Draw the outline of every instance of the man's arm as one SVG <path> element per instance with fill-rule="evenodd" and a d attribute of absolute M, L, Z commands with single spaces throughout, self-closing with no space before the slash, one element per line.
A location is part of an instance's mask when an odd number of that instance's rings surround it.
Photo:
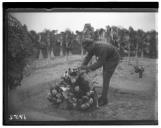
<path fill-rule="evenodd" d="M 106 51 L 102 51 L 102 53 L 97 62 L 87 67 L 87 69 L 91 70 L 95 70 L 103 65 L 103 64 L 106 60 L 107 59 L 107 55 Z"/>
<path fill-rule="evenodd" d="M 91 53 L 88 53 L 86 57 L 84 59 L 81 65 L 82 66 L 86 66 L 92 57 L 93 55 L 92 51 Z"/>

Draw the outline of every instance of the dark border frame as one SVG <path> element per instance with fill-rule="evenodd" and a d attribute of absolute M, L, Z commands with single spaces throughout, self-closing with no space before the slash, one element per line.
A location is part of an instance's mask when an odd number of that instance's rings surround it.
<path fill-rule="evenodd" d="M 130 12 L 158 12 L 159 4 L 158 2 L 73 2 L 22 2 L 3 2 L 3 94 L 2 92 L 3 98 L 3 125 L 158 125 L 158 120 L 136 120 L 138 121 L 130 120 L 122 120 L 114 121 L 110 120 L 106 121 L 9 121 L 8 118 L 8 111 L 7 106 L 8 108 L 8 101 L 5 99 L 8 99 L 8 89 L 6 88 L 7 82 L 7 42 L 7 33 L 6 29 L 7 25 L 7 21 L 6 14 L 9 12 Z"/>

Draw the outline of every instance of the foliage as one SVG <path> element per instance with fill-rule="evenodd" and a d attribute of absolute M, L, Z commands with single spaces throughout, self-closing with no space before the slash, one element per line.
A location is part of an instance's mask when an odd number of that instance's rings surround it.
<path fill-rule="evenodd" d="M 84 38 L 92 38 L 93 40 L 94 36 L 94 28 L 90 25 L 92 24 L 85 24 L 83 31 L 83 34 Z"/>
<path fill-rule="evenodd" d="M 65 48 L 67 53 L 67 55 L 70 50 L 71 50 L 71 46 L 74 39 L 74 34 L 70 31 L 72 30 L 67 29 L 64 34 L 65 38 L 64 36 L 65 40 L 64 44 L 65 42 Z"/>
<path fill-rule="evenodd" d="M 46 29 L 38 34 L 33 30 L 28 32 L 27 26 L 22 24 L 15 18 L 9 14 L 8 17 L 7 45 L 8 51 L 7 55 L 8 67 L 8 84 L 10 88 L 20 85 L 20 83 L 23 77 L 23 70 L 27 62 L 28 58 L 34 57 L 38 58 L 39 50 L 41 49 L 44 56 L 48 57 L 52 51 L 55 55 L 59 56 L 62 49 L 64 54 L 68 55 L 70 51 L 75 54 L 83 54 L 83 51 L 81 43 L 84 38 L 91 38 L 95 40 L 100 40 L 100 37 L 105 39 L 106 42 L 111 44 L 117 47 L 122 57 L 127 55 L 134 56 L 140 56 L 144 57 L 157 58 L 158 53 L 157 49 L 158 41 L 158 33 L 154 30 L 146 32 L 140 29 L 135 31 L 131 26 L 127 29 L 122 27 L 112 26 L 106 26 L 106 29 L 102 28 L 94 30 L 94 27 L 91 26 L 91 24 L 85 24 L 83 31 L 77 31 L 74 34 L 71 30 L 67 29 L 63 32 L 58 33 L 58 30 L 50 30 Z M 104 36 L 102 36 L 103 34 L 104 32 Z"/>
<path fill-rule="evenodd" d="M 77 31 L 76 30 L 75 35 L 71 30 L 67 29 L 64 31 L 59 33 L 58 34 L 56 30 L 49 31 L 51 30 L 46 30 L 40 34 L 42 35 L 41 48 L 47 51 L 48 47 L 49 49 L 53 48 L 54 52 L 55 55 L 59 55 L 59 53 L 61 49 L 62 48 L 64 54 L 68 54 L 69 51 L 76 53 L 75 51 L 79 51 L 79 53 L 83 53 L 83 49 L 82 48 L 81 43 L 84 38 L 91 38 L 95 40 L 100 40 L 100 37 L 105 38 L 104 40 L 109 43 L 117 47 L 122 57 L 123 56 L 128 56 L 126 55 L 135 56 L 143 56 L 155 58 L 157 57 L 157 32 L 155 31 L 144 32 L 144 31 L 140 29 L 138 30 L 134 30 L 131 26 L 127 29 L 122 27 L 112 26 L 107 25 L 106 29 L 101 28 L 94 31 L 94 28 L 90 25 L 92 24 L 85 24 L 83 30 L 81 31 Z M 50 33 L 50 44 L 47 43 L 47 34 L 44 33 Z M 102 37 L 103 32 L 105 32 L 105 33 L 104 37 Z M 62 42 L 62 46 L 61 46 L 60 42 Z M 48 52 L 43 52 L 46 53 Z M 130 52 L 129 54 L 127 53 Z"/>
<path fill-rule="evenodd" d="M 15 88 L 16 86 L 21 85 L 21 81 L 23 77 L 23 70 L 27 63 L 28 58 L 33 56 L 34 52 L 34 47 L 35 47 L 32 39 L 27 29 L 27 27 L 26 25 L 22 26 L 19 21 L 10 15 L 8 15 L 8 28 L 7 37 L 8 45 L 7 43 L 8 49 L 7 55 L 8 69 L 8 78 L 7 83 L 8 81 L 8 87 L 11 89 Z"/>

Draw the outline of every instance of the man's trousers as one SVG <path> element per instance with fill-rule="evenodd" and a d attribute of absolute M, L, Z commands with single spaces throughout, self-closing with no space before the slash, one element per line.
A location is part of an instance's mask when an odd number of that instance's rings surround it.
<path fill-rule="evenodd" d="M 102 99 L 106 99 L 104 100 L 108 99 L 107 96 L 108 98 L 108 93 L 110 81 L 111 78 L 119 62 L 119 57 L 113 60 L 110 60 L 104 63 L 103 68 L 103 84 L 102 95 Z"/>

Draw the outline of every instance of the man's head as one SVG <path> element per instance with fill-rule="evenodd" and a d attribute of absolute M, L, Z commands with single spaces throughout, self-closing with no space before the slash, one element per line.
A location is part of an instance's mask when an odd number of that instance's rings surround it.
<path fill-rule="evenodd" d="M 82 43 L 83 48 L 88 52 L 92 50 L 93 48 L 94 41 L 91 39 L 86 38 L 86 39 L 83 40 Z"/>

